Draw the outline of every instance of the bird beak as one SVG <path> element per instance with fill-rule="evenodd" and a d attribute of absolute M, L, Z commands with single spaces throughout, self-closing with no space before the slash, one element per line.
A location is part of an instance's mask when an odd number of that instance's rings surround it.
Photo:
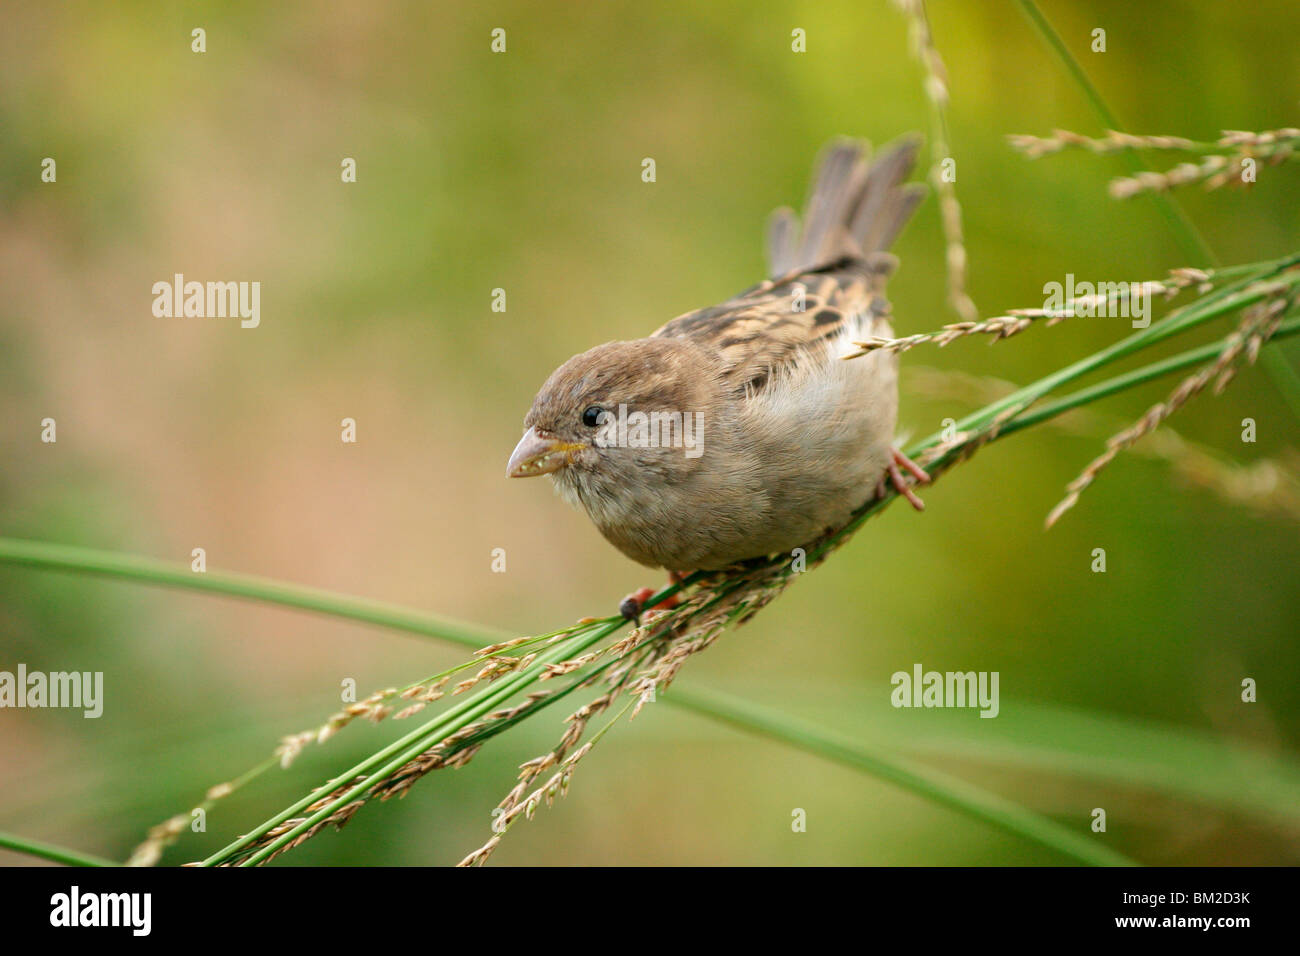
<path fill-rule="evenodd" d="M 572 462 L 573 454 L 586 446 L 579 443 L 569 443 L 531 427 L 524 434 L 512 453 L 507 466 L 507 477 L 530 477 L 555 472 Z"/>

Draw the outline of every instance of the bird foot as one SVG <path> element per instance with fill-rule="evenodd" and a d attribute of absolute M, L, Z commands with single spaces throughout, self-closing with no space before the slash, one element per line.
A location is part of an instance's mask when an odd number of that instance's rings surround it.
<path fill-rule="evenodd" d="M 677 607 L 682 602 L 679 594 L 672 595 L 650 608 L 644 606 L 646 601 L 656 593 L 656 589 L 648 587 L 643 587 L 626 596 L 619 606 L 619 612 L 625 618 L 639 625 L 641 614 L 646 610 L 653 610 L 658 609 L 667 610 Z M 685 576 L 684 572 L 669 572 L 670 581 L 675 584 L 680 583 Z"/>
<path fill-rule="evenodd" d="M 898 493 L 907 499 L 914 509 L 918 511 L 924 510 L 924 503 L 916 494 L 903 473 L 905 469 L 918 484 L 928 484 L 931 480 L 929 474 L 897 448 L 892 450 L 891 460 L 884 474 L 882 474 L 877 486 L 877 497 L 884 497 L 886 490 L 886 477 Z"/>

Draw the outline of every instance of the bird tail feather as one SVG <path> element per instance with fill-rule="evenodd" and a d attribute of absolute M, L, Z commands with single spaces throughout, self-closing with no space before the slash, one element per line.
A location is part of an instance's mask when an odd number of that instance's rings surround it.
<path fill-rule="evenodd" d="M 788 207 L 776 210 L 769 226 L 768 247 L 771 276 L 777 277 L 797 271 L 813 269 L 847 257 L 869 261 L 887 251 L 926 192 L 923 184 L 905 182 L 914 166 L 920 137 L 908 136 L 889 146 L 872 163 L 869 143 L 846 139 L 834 141 L 824 150 L 804 216 L 802 231 L 797 214 Z"/>

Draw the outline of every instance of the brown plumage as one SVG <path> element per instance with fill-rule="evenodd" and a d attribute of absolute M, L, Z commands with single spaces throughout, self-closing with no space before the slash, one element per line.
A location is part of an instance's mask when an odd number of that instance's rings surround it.
<path fill-rule="evenodd" d="M 607 343 L 569 359 L 545 382 L 525 420 L 526 431 L 507 467 L 512 477 L 551 474 L 561 495 L 583 507 L 607 539 L 636 562 L 678 570 L 710 569 L 799 546 L 844 520 L 873 494 L 886 474 L 901 482 L 892 441 L 897 411 L 897 357 L 884 351 L 841 362 L 853 339 L 891 335 L 883 286 L 897 264 L 887 250 L 923 195 L 922 186 L 904 183 L 914 163 L 917 143 L 909 138 L 869 163 L 866 145 L 846 140 L 831 145 L 823 156 L 801 230 L 792 210 L 774 213 L 769 233 L 770 279 L 716 306 L 681 315 L 644 339 Z"/>

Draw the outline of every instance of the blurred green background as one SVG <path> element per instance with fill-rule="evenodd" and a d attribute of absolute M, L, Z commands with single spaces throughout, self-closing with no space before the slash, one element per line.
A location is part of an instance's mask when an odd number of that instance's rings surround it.
<path fill-rule="evenodd" d="M 398 602 L 527 634 L 610 611 L 625 592 L 660 579 L 621 557 L 541 482 L 507 482 L 502 473 L 535 389 L 564 358 L 604 340 L 641 336 L 674 315 L 727 297 L 763 276 L 762 229 L 772 207 L 802 202 L 816 151 L 840 133 L 882 142 L 930 123 L 904 17 L 885 0 L 816 3 L 68 4 L 6 8 L 0 40 L 0 534 L 188 560 L 202 546 L 212 569 L 241 571 Z M 924 515 L 895 506 L 751 623 L 687 664 L 678 685 L 724 690 L 802 716 L 961 776 L 1087 833 L 1093 807 L 1108 810 L 1107 845 L 1154 864 L 1300 863 L 1300 541 L 1293 516 L 1247 510 L 1141 456 L 1123 456 L 1050 533 L 1042 519 L 1105 438 L 1038 427 L 985 451 L 930 490 Z M 315 725 L 337 707 L 339 681 L 354 677 L 361 692 L 408 682 L 462 660 L 464 650 L 321 617 L 196 595 L 0 565 L 0 669 L 104 671 L 107 703 L 99 721 L 64 711 L 0 711 L 0 828 L 122 859 L 148 828 L 264 758 L 281 735 Z M 496 864 L 1055 864 L 1065 859 L 839 766 L 656 705 L 611 733 L 581 765 L 566 799 L 510 832 Z M 1011 2 L 934 3 L 930 18 L 951 79 L 950 123 L 975 299 L 984 314 L 1041 304 L 1046 281 L 1154 279 L 1187 261 L 1151 202 L 1107 199 L 1120 158 L 1068 154 L 1030 162 L 1006 147 L 1006 133 L 1100 132 L 1086 101 Z M 1300 9 L 1292 2 L 1051 2 L 1042 7 L 1130 130 L 1212 140 L 1220 130 L 1300 126 Z M 558 707 L 484 749 L 466 770 L 438 773 L 282 859 L 287 864 L 450 864 L 481 843 L 518 763 L 550 748 L 565 716 Z M 1123 320 L 1078 320 L 989 347 L 976 340 L 906 354 L 900 427 L 919 437 L 973 406 L 916 389 L 917 365 L 1026 382 L 1125 335 Z M 1294 252 L 1300 200 L 1295 167 L 1265 167 L 1255 188 L 1179 197 L 1226 263 Z M 200 859 L 403 728 L 360 724 L 221 805 L 163 861 Z M 1199 397 L 1173 421 L 1178 432 L 1241 461 L 1294 454 L 1300 427 L 1263 371 L 1247 370 L 1221 398 Z M 931 197 L 896 246 L 903 265 L 890 287 L 900 334 L 945 324 L 943 239 Z M 919 662 L 928 669 L 1000 671 L 1002 712 L 891 710 L 889 675 Z M 195 279 L 261 281 L 262 323 L 152 317 L 152 284 L 178 272 Z M 1167 380 L 1111 400 L 1101 409 L 1121 427 L 1173 387 Z M 358 444 L 339 442 L 341 418 L 357 419 Z M 507 54 L 489 53 L 491 28 L 507 29 Z M 1258 680 L 1259 703 L 1240 702 L 1242 677 Z M 58 420 L 58 444 L 39 442 L 44 417 Z M 57 159 L 58 183 L 39 181 L 44 156 Z M 340 183 L 342 158 L 357 159 L 358 182 Z M 1258 421 L 1258 443 L 1240 442 L 1244 417 Z M 1088 51 L 1094 28 L 1107 29 L 1107 53 Z M 190 52 L 192 28 L 207 30 L 207 53 Z M 790 52 L 793 28 L 807 30 L 807 54 Z M 656 159 L 657 183 L 640 181 L 642 157 Z M 490 572 L 492 548 L 506 549 L 507 573 Z M 793 809 L 807 811 L 807 833 L 791 832 Z M 507 290 L 508 312 L 490 311 L 496 287 Z M 1089 570 L 1100 546 L 1109 571 Z"/>

